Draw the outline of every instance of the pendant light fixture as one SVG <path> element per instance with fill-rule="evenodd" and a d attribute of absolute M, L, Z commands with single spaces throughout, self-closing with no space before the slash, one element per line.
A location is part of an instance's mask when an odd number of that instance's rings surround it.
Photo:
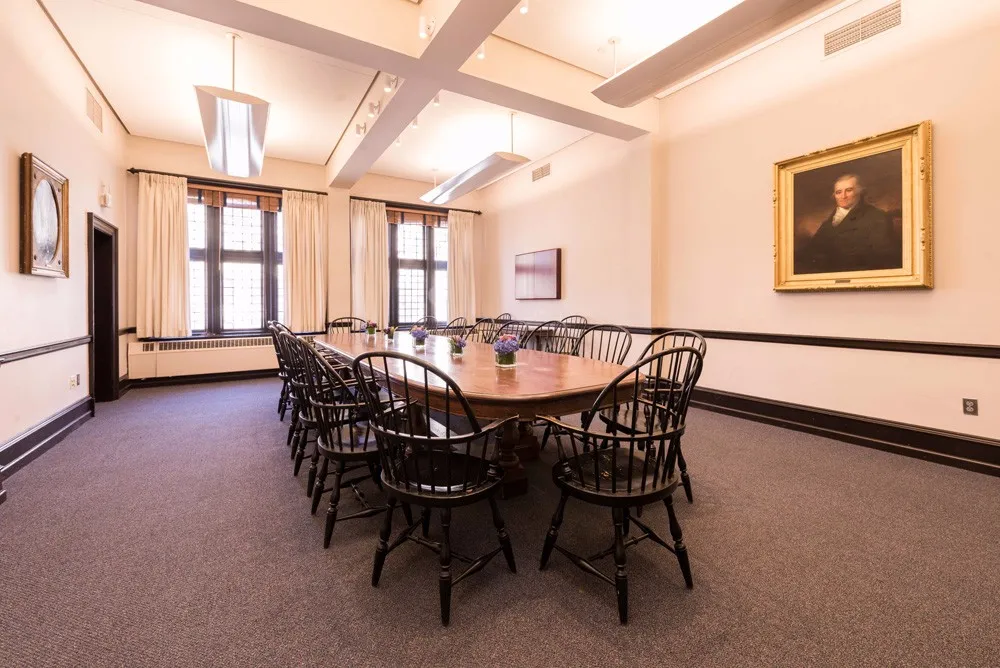
<path fill-rule="evenodd" d="M 444 182 L 421 196 L 421 200 L 436 205 L 444 204 L 486 185 L 501 177 L 515 168 L 530 161 L 527 157 L 514 153 L 514 112 L 510 112 L 510 137 L 511 141 L 510 152 L 497 151 L 478 163 Z"/>
<path fill-rule="evenodd" d="M 210 166 L 212 170 L 236 177 L 255 177 L 260 175 L 264 156 L 264 142 L 269 110 L 269 103 L 261 99 L 235 90 L 235 54 L 237 33 L 226 33 L 231 41 L 232 63 L 231 90 L 210 86 L 195 86 L 196 93 Z"/>

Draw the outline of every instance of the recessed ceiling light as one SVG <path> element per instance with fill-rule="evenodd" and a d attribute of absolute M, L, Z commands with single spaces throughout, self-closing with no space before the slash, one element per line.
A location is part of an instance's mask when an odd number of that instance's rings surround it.
<path fill-rule="evenodd" d="M 519 11 L 522 15 L 527 14 L 529 9 L 529 5 L 528 0 L 523 0 L 520 6 Z"/>
<path fill-rule="evenodd" d="M 419 127 L 419 116 L 415 117 L 411 123 L 410 127 L 415 129 Z"/>
<path fill-rule="evenodd" d="M 401 138 L 399 135 L 395 141 L 395 145 L 397 146 L 401 146 L 402 143 Z"/>
<path fill-rule="evenodd" d="M 435 95 L 433 99 L 433 106 L 438 107 L 440 106 L 440 93 L 436 94 Z"/>
<path fill-rule="evenodd" d="M 485 60 L 486 54 L 485 41 L 480 46 L 475 57 L 480 60 Z"/>

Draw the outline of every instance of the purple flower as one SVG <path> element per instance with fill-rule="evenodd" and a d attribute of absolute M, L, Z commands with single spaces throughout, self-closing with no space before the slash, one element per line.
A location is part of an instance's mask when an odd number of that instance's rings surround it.
<path fill-rule="evenodd" d="M 377 329 L 378 326 L 376 322 L 369 320 L 367 323 L 366 328 L 372 330 Z"/>
<path fill-rule="evenodd" d="M 467 343 L 466 339 L 460 335 L 453 335 L 449 337 L 449 338 L 453 347 L 462 348 L 466 347 Z"/>
<path fill-rule="evenodd" d="M 505 355 L 515 353 L 520 349 L 516 335 L 505 334 L 498 338 L 498 339 L 493 345 L 494 351 L 498 354 Z"/>
<path fill-rule="evenodd" d="M 417 342 L 423 342 L 428 335 L 427 331 L 424 327 L 420 326 L 414 326 L 410 331 L 412 338 Z"/>

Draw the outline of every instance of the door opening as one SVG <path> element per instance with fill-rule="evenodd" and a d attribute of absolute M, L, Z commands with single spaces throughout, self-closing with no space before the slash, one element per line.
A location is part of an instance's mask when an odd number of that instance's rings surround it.
<path fill-rule="evenodd" d="M 119 399 L 118 290 L 118 256 L 117 229 L 94 214 L 88 214 L 90 267 L 89 268 L 90 334 L 92 338 L 90 349 L 90 392 L 96 401 L 111 401 Z"/>

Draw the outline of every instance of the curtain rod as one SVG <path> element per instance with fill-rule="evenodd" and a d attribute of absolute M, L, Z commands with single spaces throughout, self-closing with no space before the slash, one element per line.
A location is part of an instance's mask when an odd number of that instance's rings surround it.
<path fill-rule="evenodd" d="M 195 185 L 201 185 L 221 187 L 232 187 L 247 190 L 257 190 L 263 192 L 281 194 L 282 190 L 293 190 L 327 196 L 328 192 L 300 189 L 302 188 L 284 188 L 279 186 L 263 185 L 253 183 L 232 181 L 217 179 L 197 177 L 193 177 L 186 175 L 145 169 L 133 168 L 127 170 L 130 174 L 147 173 L 187 178 L 188 182 Z"/>
<path fill-rule="evenodd" d="M 362 201 L 380 202 L 384 203 L 387 207 L 400 208 L 406 208 L 424 211 L 431 213 L 441 213 L 446 214 L 450 209 L 443 207 L 438 207 L 394 201 L 385 200 L 374 198 L 351 196 L 350 199 Z M 482 211 L 465 209 L 453 208 L 452 210 L 472 213 L 478 215 L 482 215 Z"/>

